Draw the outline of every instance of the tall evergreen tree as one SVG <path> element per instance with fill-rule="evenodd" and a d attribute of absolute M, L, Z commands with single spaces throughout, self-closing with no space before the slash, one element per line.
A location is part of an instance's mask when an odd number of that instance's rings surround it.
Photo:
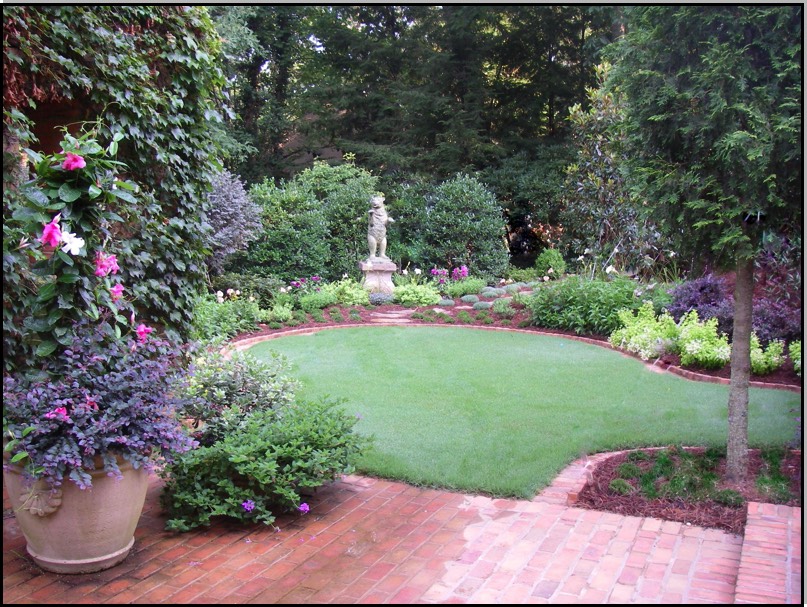
<path fill-rule="evenodd" d="M 747 471 L 750 346 L 755 260 L 765 230 L 801 233 L 803 199 L 802 116 L 802 6 L 639 6 L 627 12 L 627 34 L 618 44 L 612 80 L 627 96 L 627 132 L 632 135 L 632 155 L 641 193 L 674 233 L 684 234 L 696 251 L 736 269 L 735 304 L 728 413 L 728 479 L 741 480 Z"/>

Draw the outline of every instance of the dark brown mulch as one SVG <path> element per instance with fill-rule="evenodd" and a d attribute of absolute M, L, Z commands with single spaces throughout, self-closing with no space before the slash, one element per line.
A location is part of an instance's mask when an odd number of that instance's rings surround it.
<path fill-rule="evenodd" d="M 680 498 L 662 498 L 648 499 L 637 492 L 625 496 L 617 494 L 609 489 L 610 482 L 618 477 L 617 471 L 620 465 L 628 460 L 628 453 L 621 453 L 608 458 L 594 469 L 591 479 L 580 493 L 576 507 L 607 511 L 630 516 L 651 517 L 704 527 L 720 529 L 742 535 L 746 520 L 746 506 L 727 506 L 710 500 L 690 502 Z M 763 462 L 758 449 L 749 451 L 749 478 L 743 483 L 729 483 L 723 480 L 719 484 L 719 489 L 732 489 L 740 493 L 746 501 L 771 502 L 770 498 L 758 489 L 754 480 L 763 468 Z M 802 485 L 802 455 L 800 450 L 789 450 L 782 462 L 781 472 L 790 480 L 790 488 L 793 498 L 784 504 L 791 506 L 800 506 Z M 719 478 L 724 478 L 725 460 L 721 460 L 717 473 Z M 635 463 L 644 469 L 652 466 L 652 460 Z M 692 448 L 687 451 L 703 451 L 703 449 Z M 643 450 L 652 455 L 653 450 Z"/>

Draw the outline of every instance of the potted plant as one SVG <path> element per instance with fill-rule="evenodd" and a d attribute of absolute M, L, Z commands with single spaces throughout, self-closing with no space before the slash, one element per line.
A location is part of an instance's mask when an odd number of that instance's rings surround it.
<path fill-rule="evenodd" d="M 120 203 L 133 202 L 137 187 L 116 174 L 123 165 L 112 160 L 120 137 L 116 135 L 108 147 L 99 146 L 93 130 L 75 138 L 66 134 L 60 154 L 42 155 L 26 150 L 33 163 L 34 178 L 19 187 L 9 205 L 15 212 L 3 218 L 21 235 L 13 251 L 4 235 L 4 281 L 18 288 L 17 316 L 12 319 L 18 331 L 13 356 L 4 359 L 4 481 L 30 555 L 44 569 L 61 573 L 85 573 L 107 568 L 122 561 L 130 551 L 147 490 L 148 471 L 196 445 L 176 416 L 177 409 L 184 406 L 181 385 L 188 373 L 183 348 L 158 337 L 153 328 L 136 321 L 136 313 L 124 295 L 127 286 L 117 277 L 120 269 L 114 247 Z M 4 346 L 10 334 L 4 317 Z"/>

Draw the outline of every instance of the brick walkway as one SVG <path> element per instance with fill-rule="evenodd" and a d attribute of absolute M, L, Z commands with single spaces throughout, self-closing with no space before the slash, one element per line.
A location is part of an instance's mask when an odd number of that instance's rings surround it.
<path fill-rule="evenodd" d="M 568 506 L 585 481 L 585 459 L 566 467 L 553 484 L 532 500 L 506 500 L 414 487 L 401 483 L 351 475 L 322 488 L 309 501 L 311 513 L 280 516 L 277 531 L 262 526 L 244 527 L 224 520 L 207 529 L 180 534 L 166 533 L 158 499 L 162 481 L 153 476 L 132 553 L 122 564 L 101 573 L 68 576 L 41 572 L 25 555 L 25 542 L 12 515 L 4 519 L 3 603 L 446 603 L 706 603 L 775 602 L 801 604 L 801 509 L 753 503 L 745 537 L 651 518 L 628 517 Z"/>

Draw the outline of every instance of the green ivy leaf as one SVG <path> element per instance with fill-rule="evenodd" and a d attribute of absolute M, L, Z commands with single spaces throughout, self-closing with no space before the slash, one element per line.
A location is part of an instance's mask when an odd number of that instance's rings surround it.
<path fill-rule="evenodd" d="M 91 199 L 95 199 L 96 198 L 103 193 L 103 190 L 93 184 L 91 184 L 88 189 L 89 198 Z"/>
<path fill-rule="evenodd" d="M 82 190 L 74 188 L 68 183 L 63 183 L 60 187 L 58 191 L 58 195 L 60 199 L 66 202 L 72 202 L 78 199 L 82 194 Z"/>
<path fill-rule="evenodd" d="M 39 344 L 36 349 L 36 355 L 40 357 L 44 357 L 48 356 L 54 352 L 57 346 L 57 343 L 49 340 L 48 341 L 44 341 Z"/>

